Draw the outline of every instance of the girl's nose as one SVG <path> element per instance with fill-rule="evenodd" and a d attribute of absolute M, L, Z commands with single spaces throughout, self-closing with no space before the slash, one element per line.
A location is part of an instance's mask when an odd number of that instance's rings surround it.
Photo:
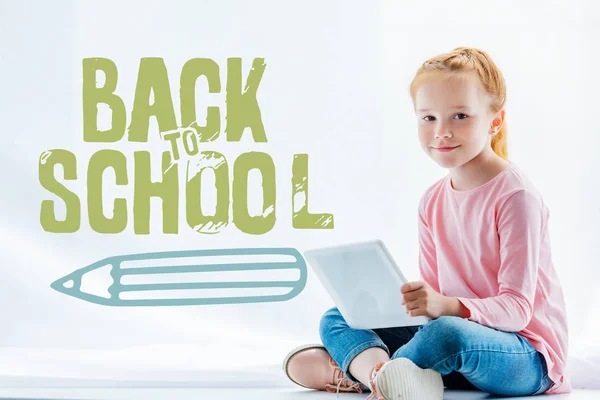
<path fill-rule="evenodd" d="M 441 130 L 436 131 L 435 137 L 438 138 L 442 138 L 440 137 L 447 138 L 451 138 L 453 135 L 449 130 L 445 129 Z"/>

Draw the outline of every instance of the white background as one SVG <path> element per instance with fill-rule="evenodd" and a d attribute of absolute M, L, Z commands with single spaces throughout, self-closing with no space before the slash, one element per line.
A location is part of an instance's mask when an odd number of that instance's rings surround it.
<path fill-rule="evenodd" d="M 306 289 L 294 299 L 283 303 L 182 307 L 114 308 L 87 303 L 52 291 L 50 282 L 76 269 L 112 255 L 171 250 L 252 247 L 294 247 L 302 251 L 316 246 L 382 238 L 409 279 L 418 279 L 416 209 L 423 190 L 447 173 L 420 151 L 408 85 L 423 60 L 462 45 L 480 48 L 492 57 L 506 77 L 509 156 L 535 182 L 551 212 L 550 225 L 554 262 L 566 294 L 572 356 L 591 360 L 600 357 L 600 297 L 597 290 L 600 228 L 597 94 L 600 87 L 597 68 L 598 13 L 590 1 L 551 1 L 488 3 L 471 1 L 387 2 L 310 1 L 296 2 L 256 1 L 32 2 L 0 2 L 0 115 L 4 131 L 0 157 L 2 175 L 0 242 L 0 346 L 1 375 L 121 379 L 138 378 L 178 379 L 193 370 L 252 368 L 279 364 L 292 346 L 319 341 L 318 324 L 323 311 L 334 305 L 310 269 Z M 86 176 L 89 157 L 102 148 L 120 149 L 128 158 L 129 187 L 115 188 L 111 174 L 106 174 L 105 205 L 115 196 L 132 199 L 133 150 L 147 150 L 153 153 L 155 180 L 163 149 L 155 120 L 150 121 L 150 143 L 89 144 L 82 141 L 81 62 L 86 57 L 106 57 L 116 62 L 120 78 L 116 91 L 125 101 L 129 123 L 140 57 L 161 57 L 166 61 L 177 117 L 180 69 L 188 59 L 209 57 L 219 63 L 222 93 L 207 95 L 205 81 L 197 83 L 198 118 L 207 105 L 219 105 L 224 129 L 226 58 L 242 57 L 244 80 L 255 56 L 264 58 L 267 65 L 257 94 L 268 142 L 255 144 L 247 131 L 241 143 L 224 143 L 224 137 L 205 149 L 223 152 L 231 168 L 236 157 L 246 151 L 265 151 L 275 160 L 277 183 L 277 222 L 272 232 L 259 236 L 244 235 L 232 223 L 217 235 L 201 235 L 186 227 L 184 202 L 180 202 L 179 235 L 162 235 L 160 202 L 152 200 L 151 235 L 134 236 L 130 205 L 128 228 L 118 236 L 93 233 L 86 218 Z M 63 147 L 77 155 L 79 180 L 64 183 L 82 200 L 82 224 L 78 233 L 61 235 L 44 232 L 39 223 L 40 204 L 43 199 L 57 199 L 38 184 L 38 158 L 43 151 Z M 291 225 L 291 167 L 294 154 L 309 154 L 309 211 L 335 214 L 335 230 L 294 230 Z M 259 209 L 257 181 L 250 181 L 251 212 Z"/>

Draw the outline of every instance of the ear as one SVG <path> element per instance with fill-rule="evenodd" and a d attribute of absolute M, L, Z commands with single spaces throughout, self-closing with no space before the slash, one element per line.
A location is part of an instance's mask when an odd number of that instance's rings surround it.
<path fill-rule="evenodd" d="M 504 108 L 502 108 L 494 117 L 491 124 L 489 132 L 491 136 L 495 136 L 500 130 L 504 124 L 505 112 Z"/>

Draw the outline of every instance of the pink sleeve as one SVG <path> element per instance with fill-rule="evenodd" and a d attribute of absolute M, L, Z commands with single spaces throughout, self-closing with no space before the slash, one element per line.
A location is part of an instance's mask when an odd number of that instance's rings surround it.
<path fill-rule="evenodd" d="M 419 269 L 422 280 L 431 286 L 436 292 L 440 293 L 438 278 L 437 261 L 435 245 L 430 231 L 428 225 L 424 210 L 423 198 L 419 205 L 418 227 L 419 249 Z"/>
<path fill-rule="evenodd" d="M 457 298 L 471 313 L 469 319 L 484 325 L 500 330 L 515 332 L 521 331 L 528 325 L 533 313 L 533 307 L 538 271 L 540 247 L 544 225 L 541 205 L 535 196 L 528 192 L 521 190 L 510 197 L 500 208 L 497 215 L 497 225 L 500 249 L 500 268 L 498 274 L 499 291 L 497 296 L 481 299 Z"/>

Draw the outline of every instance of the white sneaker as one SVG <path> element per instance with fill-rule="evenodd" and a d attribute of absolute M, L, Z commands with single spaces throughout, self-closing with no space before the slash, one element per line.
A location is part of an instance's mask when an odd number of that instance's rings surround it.
<path fill-rule="evenodd" d="M 366 400 L 378 399 L 376 400 L 442 400 L 444 389 L 443 381 L 440 373 L 432 369 L 423 369 L 414 364 L 410 359 L 404 358 L 397 358 L 384 363 L 380 363 L 372 370 L 371 375 L 370 384 L 372 393 Z"/>

